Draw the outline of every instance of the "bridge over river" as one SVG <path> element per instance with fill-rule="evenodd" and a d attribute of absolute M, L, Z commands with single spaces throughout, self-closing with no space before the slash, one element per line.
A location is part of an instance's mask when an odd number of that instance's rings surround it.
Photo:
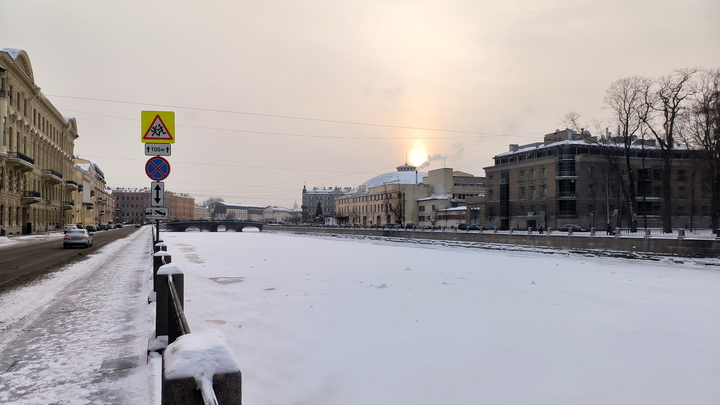
<path fill-rule="evenodd" d="M 263 223 L 250 221 L 178 221 L 176 222 L 168 222 L 165 224 L 168 231 L 179 232 L 183 232 L 191 228 L 203 231 L 217 232 L 220 231 L 232 231 L 241 232 L 244 228 L 249 227 L 256 228 L 262 232 Z"/>

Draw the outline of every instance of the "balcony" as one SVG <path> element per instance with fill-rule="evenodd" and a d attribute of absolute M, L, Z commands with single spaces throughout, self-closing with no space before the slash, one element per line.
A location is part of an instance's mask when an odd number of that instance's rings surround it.
<path fill-rule="evenodd" d="M 575 179 L 578 177 L 576 171 L 574 170 L 565 170 L 557 172 L 556 176 L 556 180 L 559 179 Z"/>
<path fill-rule="evenodd" d="M 74 201 L 63 201 L 62 206 L 63 210 L 70 210 L 74 208 Z"/>
<path fill-rule="evenodd" d="M 36 203 L 41 201 L 41 197 L 40 192 L 32 191 L 24 191 L 22 194 L 21 199 L 21 203 L 24 204 L 31 204 Z"/>
<path fill-rule="evenodd" d="M 17 152 L 8 152 L 8 155 L 6 163 L 7 167 L 15 167 L 19 170 L 23 172 L 32 171 L 35 167 L 33 159 L 21 153 Z"/>
<path fill-rule="evenodd" d="M 62 174 L 54 170 L 50 169 L 43 169 L 42 172 L 42 177 L 41 177 L 43 181 L 47 181 L 51 183 L 59 183 L 57 184 L 63 183 L 63 181 Z"/>
<path fill-rule="evenodd" d="M 68 179 L 65 183 L 65 185 L 66 189 L 71 190 L 76 190 L 78 189 L 78 185 L 75 181 L 69 180 Z"/>

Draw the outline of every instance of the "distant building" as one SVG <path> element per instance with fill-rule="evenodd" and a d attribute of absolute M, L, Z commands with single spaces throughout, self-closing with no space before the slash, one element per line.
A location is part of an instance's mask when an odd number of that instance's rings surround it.
<path fill-rule="evenodd" d="M 194 205 L 194 212 L 193 219 L 196 220 L 208 220 L 210 217 L 209 207 L 205 206 L 200 206 L 196 205 L 195 207 Z"/>
<path fill-rule="evenodd" d="M 302 218 L 302 214 L 301 210 L 297 207 L 297 203 L 295 203 L 294 208 L 287 208 L 274 206 L 270 206 L 265 208 L 263 216 L 265 222 L 271 223 L 284 224 L 290 224 L 299 223 Z"/>
<path fill-rule="evenodd" d="M 330 188 L 315 188 L 308 190 L 304 185 L 302 193 L 302 202 L 301 209 L 303 222 L 324 222 L 324 217 L 336 217 L 336 209 L 335 200 L 350 189 L 342 189 L 338 187 Z"/>
<path fill-rule="evenodd" d="M 150 188 L 132 189 L 117 188 L 112 190 L 116 205 L 115 218 L 116 222 L 135 223 L 149 222 L 145 217 L 145 208 L 152 206 L 151 193 Z M 184 221 L 194 219 L 194 198 L 184 194 L 165 191 L 164 198 L 165 205 L 169 210 L 169 221 Z"/>
<path fill-rule="evenodd" d="M 107 223 L 115 219 L 115 202 L 111 191 L 107 190 L 105 177 L 103 172 L 98 165 L 86 159 L 77 158 L 74 160 L 75 164 L 74 181 L 78 184 L 77 194 L 75 198 L 75 204 L 74 221 L 83 225 Z"/>
<path fill-rule="evenodd" d="M 633 212 L 640 227 L 662 227 L 663 191 L 663 162 L 661 149 L 652 143 L 638 140 L 632 145 L 629 158 L 636 187 L 636 207 L 629 208 L 625 194 L 628 190 L 622 184 L 628 184 L 628 174 L 622 145 L 608 135 L 598 139 L 585 131 L 578 132 L 567 129 L 545 135 L 543 141 L 526 145 L 510 145 L 509 151 L 495 156 L 495 166 L 486 167 L 487 186 L 485 218 L 480 219 L 481 224 L 492 225 L 500 229 L 517 228 L 522 229 L 544 227 L 558 228 L 568 224 L 577 224 L 587 228 L 593 227 L 604 229 L 608 226 L 629 226 Z M 673 227 L 710 227 L 710 193 L 701 169 L 699 151 L 677 148 L 673 153 L 673 164 L 670 181 Z"/>
<path fill-rule="evenodd" d="M 265 209 L 269 206 L 262 206 L 230 203 L 221 201 L 213 203 L 209 206 L 210 219 L 215 220 L 232 220 L 255 221 L 263 221 Z"/>
<path fill-rule="evenodd" d="M 401 224 L 416 223 L 418 218 L 418 209 L 417 200 L 428 196 L 431 188 L 422 182 L 429 174 L 422 172 L 418 172 L 415 166 L 405 164 L 397 167 L 395 172 L 385 173 L 374 177 L 336 199 L 337 213 L 336 218 L 338 225 L 371 226 L 381 226 L 391 224 Z"/>

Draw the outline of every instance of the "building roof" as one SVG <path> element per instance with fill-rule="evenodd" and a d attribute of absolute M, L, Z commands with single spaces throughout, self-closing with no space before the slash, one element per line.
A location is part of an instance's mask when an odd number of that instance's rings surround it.
<path fill-rule="evenodd" d="M 405 171 L 397 171 L 395 172 L 385 173 L 374 177 L 361 184 L 368 188 L 378 187 L 386 185 L 395 185 L 399 184 L 412 185 L 422 183 L 423 179 L 429 175 L 425 172 Z"/>

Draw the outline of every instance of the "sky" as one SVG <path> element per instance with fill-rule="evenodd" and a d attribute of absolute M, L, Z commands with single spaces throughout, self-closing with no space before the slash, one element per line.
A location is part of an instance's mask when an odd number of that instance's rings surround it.
<path fill-rule="evenodd" d="M 392 238 L 327 237 L 264 232 L 191 232 L 162 234 L 174 266 L 184 273 L 185 311 L 192 334 L 221 332 L 243 375 L 243 403 L 263 404 L 495 404 L 628 404 L 714 404 L 720 396 L 720 345 L 718 258 L 696 259 L 664 256 L 643 260 L 517 247 L 425 240 L 408 243 Z M 34 284 L 0 294 L 0 357 L 18 360 L 8 372 L 0 375 L 0 402 L 22 405 L 55 402 L 80 405 L 85 403 L 158 404 L 158 360 L 143 361 L 154 317 L 148 317 L 149 265 L 146 249 L 151 237 L 147 227 Z M 136 366 L 121 374 L 108 374 L 107 360 L 139 355 Z M 0 240 L 16 242 L 22 237 Z"/>
<path fill-rule="evenodd" d="M 140 1 L 104 2 L 92 0 L 42 1 L 0 0 L 0 48 L 24 49 L 29 55 L 37 85 L 62 114 L 77 118 L 79 133 L 74 154 L 98 164 L 105 174 L 108 187 L 150 187 L 140 135 L 140 111 L 175 111 L 175 138 L 165 190 L 193 195 L 198 203 L 212 196 L 238 203 L 289 207 L 301 201 L 302 187 L 354 187 L 407 161 L 426 170 L 449 167 L 482 177 L 493 156 L 508 151 L 508 145 L 536 142 L 545 134 L 564 127 L 562 117 L 572 111 L 581 114 L 581 123 L 599 122 L 613 128 L 603 104 L 604 93 L 612 82 L 631 75 L 657 77 L 685 67 L 720 67 L 718 51 L 720 3 L 715 0 L 661 1 L 639 0 L 580 1 L 565 0 L 347 1 Z"/>

